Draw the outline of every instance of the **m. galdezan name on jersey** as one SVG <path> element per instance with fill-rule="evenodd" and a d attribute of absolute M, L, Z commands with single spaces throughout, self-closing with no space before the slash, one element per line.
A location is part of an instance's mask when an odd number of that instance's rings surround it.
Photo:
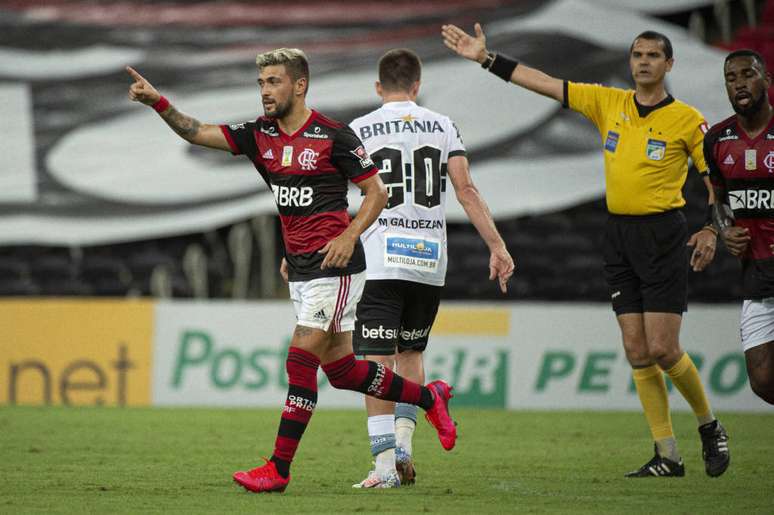
<path fill-rule="evenodd" d="M 377 220 L 381 226 L 388 227 L 396 227 L 406 229 L 443 229 L 444 224 L 444 220 L 422 219 L 387 218 L 381 217 Z"/>
<path fill-rule="evenodd" d="M 415 119 L 410 121 L 399 119 L 385 122 L 377 122 L 371 125 L 361 127 L 359 131 L 361 140 L 365 140 L 375 136 L 395 134 L 405 132 L 418 133 L 426 133 L 445 132 L 438 120 L 421 120 Z"/>

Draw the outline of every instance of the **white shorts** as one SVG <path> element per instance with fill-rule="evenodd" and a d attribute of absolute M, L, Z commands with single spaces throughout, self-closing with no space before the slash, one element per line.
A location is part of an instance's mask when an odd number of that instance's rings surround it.
<path fill-rule="evenodd" d="M 366 279 L 366 271 L 355 274 L 336 277 L 327 277 L 305 281 L 289 282 L 290 298 L 294 305 L 298 325 L 320 329 L 326 332 L 332 325 L 332 332 L 336 333 L 352 331 L 354 327 L 356 307 L 362 295 Z"/>
<path fill-rule="evenodd" d="M 774 341 L 774 297 L 758 300 L 744 300 L 742 308 L 740 328 L 741 339 L 743 350 L 745 351 L 762 344 Z"/>

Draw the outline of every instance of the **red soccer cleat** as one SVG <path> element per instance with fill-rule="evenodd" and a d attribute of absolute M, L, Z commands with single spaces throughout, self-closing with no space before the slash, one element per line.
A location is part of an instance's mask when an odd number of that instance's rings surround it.
<path fill-rule="evenodd" d="M 265 492 L 284 492 L 290 480 L 290 476 L 283 478 L 277 471 L 275 463 L 264 458 L 266 464 L 248 471 L 238 471 L 233 474 L 233 479 L 247 490 L 258 493 Z"/>
<path fill-rule="evenodd" d="M 456 424 L 451 418 L 448 408 L 448 400 L 453 396 L 450 392 L 454 389 L 444 381 L 438 380 L 425 385 L 433 394 L 434 402 L 432 407 L 426 411 L 425 417 L 437 431 L 440 442 L 445 450 L 451 450 L 455 446 L 457 435 Z"/>

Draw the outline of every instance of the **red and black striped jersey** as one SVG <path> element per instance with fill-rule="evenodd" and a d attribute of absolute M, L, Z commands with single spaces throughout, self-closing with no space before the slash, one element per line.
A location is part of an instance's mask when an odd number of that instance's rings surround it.
<path fill-rule="evenodd" d="M 319 269 L 325 256 L 317 252 L 347 228 L 350 222 L 347 199 L 348 181 L 358 182 L 379 173 L 360 140 L 348 126 L 314 111 L 305 124 L 293 134 L 285 134 L 279 127 L 275 119 L 263 116 L 253 122 L 220 126 L 234 154 L 248 157 L 273 192 L 280 217 L 286 258 L 289 266 L 289 280 L 304 281 L 320 277 L 346 275 L 365 271 L 365 259 L 362 245 L 358 239 L 352 258 L 346 268 Z"/>
<path fill-rule="evenodd" d="M 730 206 L 735 218 L 735 225 L 747 228 L 751 237 L 750 245 L 742 256 L 743 296 L 747 299 L 759 299 L 774 296 L 774 253 L 771 247 L 774 243 L 774 118 L 767 128 L 754 138 L 750 138 L 738 124 L 735 115 L 711 127 L 705 136 L 704 153 L 713 186 L 722 191 L 722 200 Z"/>

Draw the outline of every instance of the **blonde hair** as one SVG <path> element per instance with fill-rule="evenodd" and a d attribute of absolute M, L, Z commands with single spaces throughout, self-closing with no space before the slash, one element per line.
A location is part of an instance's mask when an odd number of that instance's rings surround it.
<path fill-rule="evenodd" d="M 281 65 L 285 66 L 286 71 L 293 81 L 303 78 L 307 79 L 307 89 L 309 80 L 309 67 L 307 58 L 305 54 L 302 50 L 295 48 L 281 48 L 262 53 L 256 56 L 256 64 L 259 70 L 267 66 Z"/>

